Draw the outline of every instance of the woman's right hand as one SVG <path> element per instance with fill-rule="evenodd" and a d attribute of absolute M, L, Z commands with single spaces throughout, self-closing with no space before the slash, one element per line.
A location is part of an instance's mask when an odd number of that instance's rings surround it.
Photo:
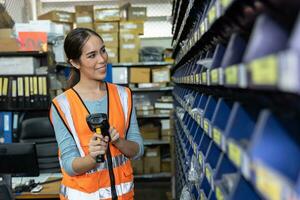
<path fill-rule="evenodd" d="M 90 140 L 89 145 L 89 153 L 91 157 L 95 160 L 98 155 L 104 155 L 106 152 L 108 145 L 109 137 L 107 136 L 103 137 L 102 135 L 95 133 L 94 134 Z"/>

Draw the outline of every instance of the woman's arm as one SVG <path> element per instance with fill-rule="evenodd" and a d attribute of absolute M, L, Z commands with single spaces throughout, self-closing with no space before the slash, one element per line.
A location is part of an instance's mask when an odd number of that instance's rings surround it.
<path fill-rule="evenodd" d="M 112 144 L 116 146 L 125 156 L 134 159 L 136 159 L 142 156 L 144 152 L 143 140 L 140 134 L 137 121 L 135 111 L 133 107 L 131 118 L 130 125 L 127 135 L 127 139 L 119 138 L 119 134 L 116 129 L 112 127 L 110 130 L 111 139 Z"/>
<path fill-rule="evenodd" d="M 98 147 L 90 149 L 90 154 L 85 156 L 86 157 L 81 157 L 79 151 L 73 138 L 59 116 L 54 106 L 51 106 L 51 108 L 50 113 L 52 117 L 52 121 L 55 133 L 56 138 L 60 152 L 60 158 L 62 166 L 61 166 L 68 175 L 73 176 L 81 174 L 86 172 L 96 167 L 96 163 L 94 158 L 95 154 L 102 153 L 104 152 L 99 152 L 99 151 Z M 98 143 L 96 144 L 91 144 L 91 146 L 95 146 L 99 145 Z M 94 136 L 92 139 L 95 140 Z M 96 151 L 96 153 L 92 152 Z"/>

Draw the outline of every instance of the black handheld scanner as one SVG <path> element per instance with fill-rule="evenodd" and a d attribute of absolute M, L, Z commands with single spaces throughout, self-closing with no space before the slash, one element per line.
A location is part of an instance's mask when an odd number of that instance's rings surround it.
<path fill-rule="evenodd" d="M 86 118 L 87 123 L 91 131 L 95 132 L 98 134 L 102 134 L 103 137 L 108 136 L 110 140 L 109 129 L 110 125 L 109 124 L 107 116 L 105 113 L 96 113 L 94 114 L 89 114 Z M 100 155 L 96 157 L 96 162 L 99 163 L 104 162 L 104 155 Z"/>

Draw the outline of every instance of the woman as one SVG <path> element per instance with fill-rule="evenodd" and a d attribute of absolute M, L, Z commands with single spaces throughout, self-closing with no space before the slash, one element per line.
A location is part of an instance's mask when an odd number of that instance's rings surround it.
<path fill-rule="evenodd" d="M 64 49 L 69 63 L 73 66 L 69 82 L 69 89 L 60 95 L 53 99 L 50 114 L 50 118 L 54 128 L 59 148 L 59 157 L 61 165 L 63 178 L 61 183 L 60 198 L 72 200 L 75 199 L 93 200 L 106 199 L 133 199 L 133 177 L 131 164 L 129 159 L 135 159 L 139 157 L 143 154 L 143 142 L 139 132 L 135 112 L 132 103 L 132 98 L 131 91 L 127 88 L 104 82 L 108 57 L 102 38 L 95 32 L 89 29 L 83 28 L 78 28 L 71 31 L 67 36 L 64 43 Z M 104 137 L 91 131 L 86 121 L 86 117 L 93 113 L 107 113 L 110 127 L 109 131 L 110 137 Z M 96 163 L 96 157 L 100 155 L 105 155 L 105 161 L 101 163 Z"/>

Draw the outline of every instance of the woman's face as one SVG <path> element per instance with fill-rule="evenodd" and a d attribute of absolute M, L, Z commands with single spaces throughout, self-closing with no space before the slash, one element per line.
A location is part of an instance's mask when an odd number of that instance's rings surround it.
<path fill-rule="evenodd" d="M 103 41 L 98 37 L 94 35 L 91 35 L 85 44 L 82 49 L 82 54 L 80 58 L 79 68 L 80 72 L 80 76 L 88 79 L 100 81 L 98 80 L 104 80 L 106 76 L 106 70 L 108 57 Z"/>

